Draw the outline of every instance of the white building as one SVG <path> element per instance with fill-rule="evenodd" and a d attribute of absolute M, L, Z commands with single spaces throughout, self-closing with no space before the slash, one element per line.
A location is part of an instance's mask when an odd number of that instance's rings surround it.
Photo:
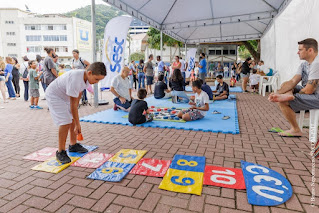
<path fill-rule="evenodd" d="M 77 48 L 80 52 L 80 56 L 88 61 L 92 61 L 92 50 L 91 22 L 76 18 L 70 18 L 54 14 L 40 15 L 13 8 L 0 8 L 0 56 L 16 56 L 21 62 L 21 58 L 26 55 L 31 53 L 40 55 L 44 57 L 47 55 L 43 48 L 51 46 L 59 57 L 59 61 L 64 63 L 68 61 L 72 58 L 72 50 Z"/>
<path fill-rule="evenodd" d="M 131 35 L 136 34 L 147 33 L 148 29 L 149 29 L 149 25 L 148 25 L 141 21 L 135 18 L 134 18 L 132 22 L 131 23 L 129 30 L 129 34 Z"/>

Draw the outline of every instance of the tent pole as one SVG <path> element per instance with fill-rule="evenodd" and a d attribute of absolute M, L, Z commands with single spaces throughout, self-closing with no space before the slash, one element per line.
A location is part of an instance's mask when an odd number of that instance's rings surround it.
<path fill-rule="evenodd" d="M 95 0 L 91 0 L 91 13 L 92 31 L 92 44 L 93 58 L 93 62 L 96 62 L 97 58 L 96 53 L 96 30 L 95 13 Z M 98 107 L 98 84 L 94 84 L 94 106 L 97 107 Z"/>
<path fill-rule="evenodd" d="M 160 51 L 161 59 L 164 60 L 163 57 L 163 34 L 161 29 L 160 32 Z"/>

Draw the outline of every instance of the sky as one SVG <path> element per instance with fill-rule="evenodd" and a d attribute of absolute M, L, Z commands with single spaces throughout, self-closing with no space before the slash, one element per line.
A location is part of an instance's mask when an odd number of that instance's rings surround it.
<path fill-rule="evenodd" d="M 32 12 L 40 14 L 57 13 L 61 13 L 68 12 L 74 10 L 78 8 L 84 7 L 88 5 L 91 5 L 91 0 L 0 0 L 0 7 L 3 8 L 20 8 L 18 9 L 26 10 L 25 5 L 27 5 L 31 11 Z M 107 4 L 101 0 L 95 0 L 96 5 L 97 4 Z"/>

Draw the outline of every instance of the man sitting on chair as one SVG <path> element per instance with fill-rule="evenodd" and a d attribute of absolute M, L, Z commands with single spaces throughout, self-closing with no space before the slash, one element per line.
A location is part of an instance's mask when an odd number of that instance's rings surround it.
<path fill-rule="evenodd" d="M 298 111 L 304 110 L 319 109 L 319 67 L 318 44 L 316 40 L 311 38 L 309 38 L 302 41 L 298 42 L 299 47 L 298 54 L 300 59 L 305 61 L 300 65 L 296 74 L 292 79 L 282 84 L 280 89 L 275 93 L 270 93 L 268 100 L 272 102 L 278 102 L 280 108 L 282 112 L 291 125 L 291 129 L 283 132 L 277 133 L 281 136 L 291 137 L 295 137 L 302 136 L 302 133 L 298 125 L 295 112 L 300 112 Z M 296 85 L 301 81 L 301 85 Z"/>

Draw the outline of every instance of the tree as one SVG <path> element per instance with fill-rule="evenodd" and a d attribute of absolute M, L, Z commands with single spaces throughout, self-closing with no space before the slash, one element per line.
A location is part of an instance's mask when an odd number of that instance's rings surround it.
<path fill-rule="evenodd" d="M 143 59 L 144 61 L 145 57 L 144 53 L 140 52 L 135 52 L 134 54 L 133 52 L 130 56 L 129 61 L 134 61 L 132 60 L 137 61 L 138 61 L 142 59 Z"/>
<path fill-rule="evenodd" d="M 154 28 L 150 27 L 148 32 L 147 33 L 148 37 L 149 36 L 147 43 L 148 42 L 150 48 L 159 50 L 161 49 L 160 44 L 160 31 Z M 167 35 L 163 34 L 163 46 L 164 44 L 169 47 L 170 47 L 174 46 L 175 48 L 174 54 L 170 54 L 170 61 L 172 61 L 172 55 L 174 56 L 178 47 L 182 47 L 183 43 L 174 39 Z"/>
<path fill-rule="evenodd" d="M 250 40 L 248 41 L 241 41 L 242 45 L 240 45 L 239 50 L 239 54 L 240 58 L 245 59 L 248 57 L 253 57 L 257 62 L 260 61 L 260 40 Z"/>

